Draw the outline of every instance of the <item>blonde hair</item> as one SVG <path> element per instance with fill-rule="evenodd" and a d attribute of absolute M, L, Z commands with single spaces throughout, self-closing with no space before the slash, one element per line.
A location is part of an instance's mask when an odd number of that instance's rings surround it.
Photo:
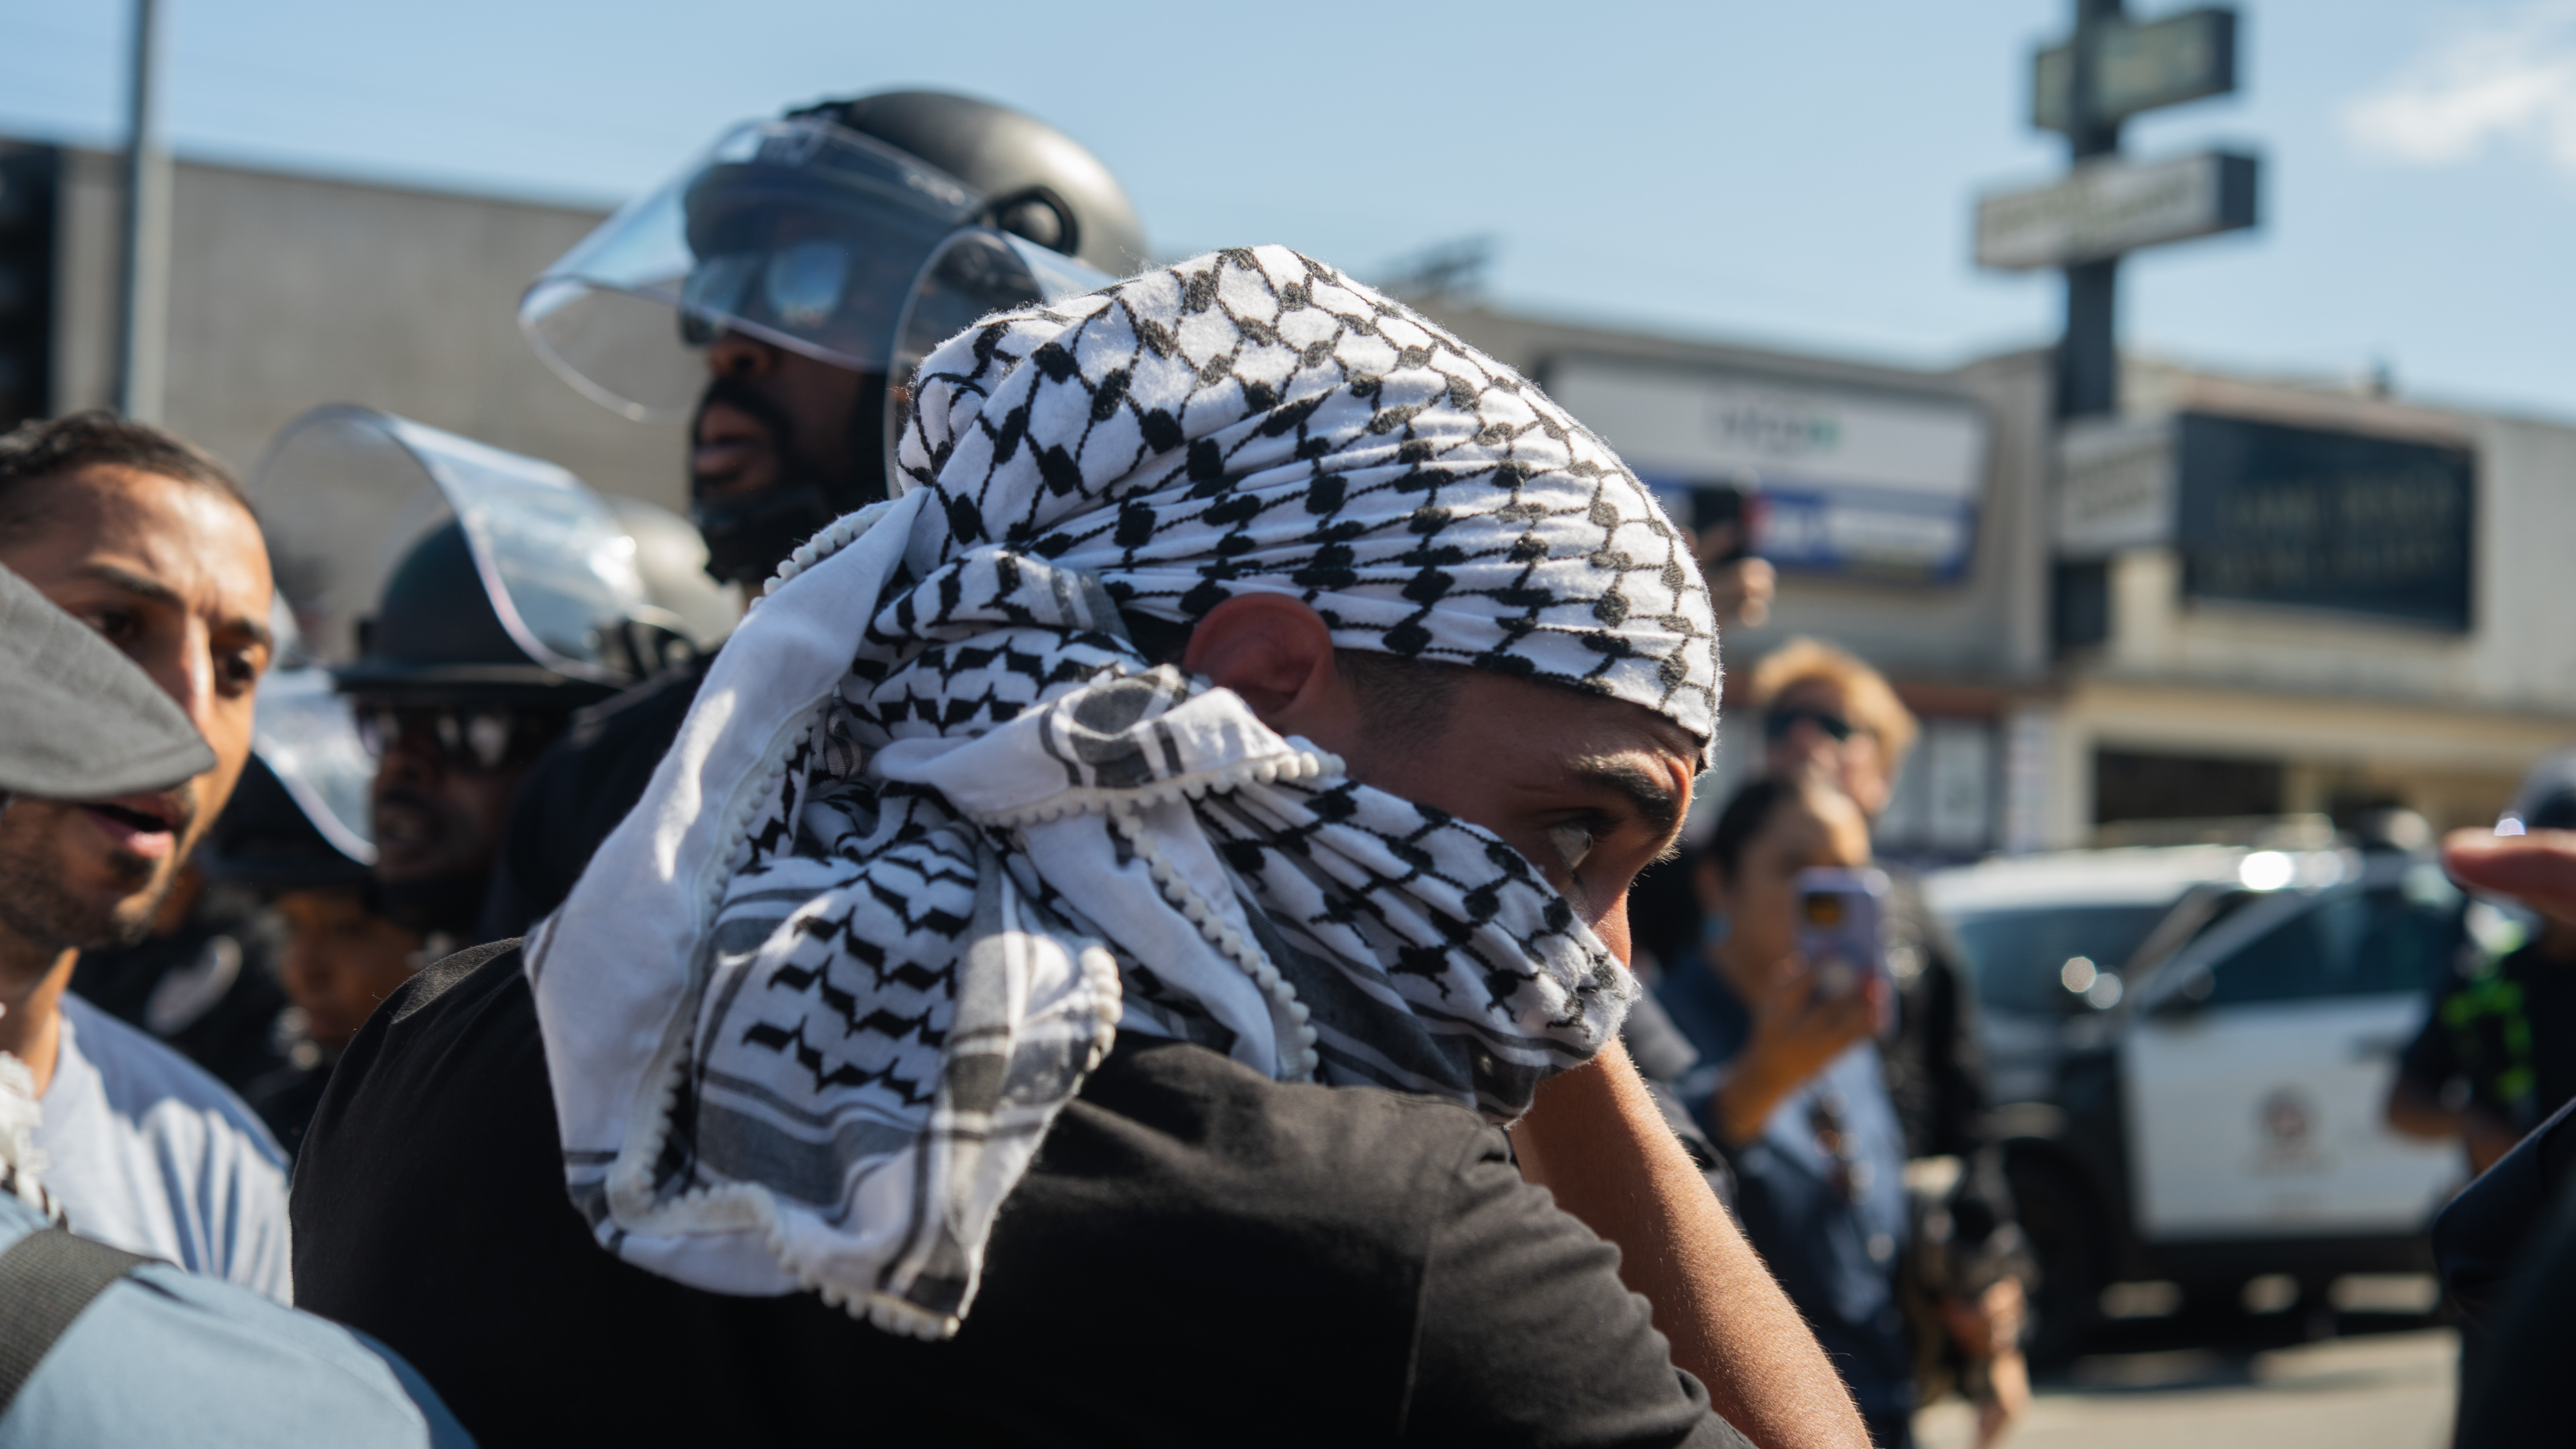
<path fill-rule="evenodd" d="M 1749 702 L 1758 710 L 1767 710 L 1784 694 L 1800 684 L 1827 682 L 1842 692 L 1853 724 L 1871 732 L 1878 740 L 1892 774 L 1910 752 L 1920 730 L 1917 722 L 1882 674 L 1849 652 L 1807 636 L 1791 639 L 1770 653 L 1753 669 L 1748 685 Z"/>

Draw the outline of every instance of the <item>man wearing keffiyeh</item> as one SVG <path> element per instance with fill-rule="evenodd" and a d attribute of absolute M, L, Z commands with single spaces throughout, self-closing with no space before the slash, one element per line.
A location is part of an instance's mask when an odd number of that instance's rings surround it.
<path fill-rule="evenodd" d="M 900 445 L 901 496 L 844 519 L 799 552 L 723 653 L 645 797 L 516 956 L 487 948 L 430 971 L 352 1046 L 315 1125 L 298 1187 L 298 1280 L 309 1301 L 410 1353 L 487 1443 L 524 1431 L 525 1365 L 487 1338 L 494 1318 L 531 1314 L 545 1360 L 650 1390 L 647 1423 L 821 1427 L 1013 1442 L 1736 1442 L 1722 1415 L 1762 1444 L 1856 1443 L 1860 1428 L 1819 1352 L 1712 1200 L 1621 1056 L 1627 880 L 1668 845 L 1717 721 L 1716 629 L 1689 549 L 1614 454 L 1522 379 L 1319 262 L 1267 247 L 1210 254 L 1059 305 L 993 316 L 932 353 L 915 378 Z M 435 1221 L 498 1221 L 477 1194 L 533 1192 L 539 1159 L 508 1149 L 540 1088 L 551 1102 L 545 1170 L 603 1253 L 482 1239 L 502 1259 L 474 1353 L 444 1339 L 480 1268 L 422 1249 Z M 556 1427 L 593 1436 L 637 1405 L 583 1371 Z M 541 1041 L 542 1077 L 507 1091 L 474 1071 L 509 1037 Z"/>

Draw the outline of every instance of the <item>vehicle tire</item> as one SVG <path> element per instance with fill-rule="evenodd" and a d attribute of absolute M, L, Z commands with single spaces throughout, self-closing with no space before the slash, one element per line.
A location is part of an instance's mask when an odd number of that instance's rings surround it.
<path fill-rule="evenodd" d="M 2060 1367 L 2073 1359 L 2100 1320 L 2100 1296 L 2107 1279 L 2107 1248 L 2094 1195 L 2067 1169 L 2039 1158 L 2015 1157 L 2006 1167 L 2023 1231 L 2039 1264 L 2041 1279 L 2031 1295 L 2026 1353 L 2035 1367 Z"/>

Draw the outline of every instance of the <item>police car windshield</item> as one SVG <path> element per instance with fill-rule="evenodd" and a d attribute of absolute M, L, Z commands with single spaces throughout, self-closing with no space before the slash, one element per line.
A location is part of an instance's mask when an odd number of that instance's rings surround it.
<path fill-rule="evenodd" d="M 2070 959 L 2082 957 L 2102 972 L 2116 971 L 2125 964 L 2169 910 L 2170 904 L 2043 906 L 1964 913 L 1954 919 L 1955 933 L 1965 952 L 1980 1002 L 1989 1009 L 2017 1013 L 2061 1013 L 2081 1006 L 2083 999 L 2068 988 L 2065 968 Z"/>

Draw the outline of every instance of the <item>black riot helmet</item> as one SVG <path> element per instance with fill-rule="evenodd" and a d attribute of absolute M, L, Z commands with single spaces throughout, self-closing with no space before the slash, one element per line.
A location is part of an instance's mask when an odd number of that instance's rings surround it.
<path fill-rule="evenodd" d="M 416 542 L 395 568 L 373 615 L 358 620 L 358 657 L 335 672 L 340 689 L 350 694 L 434 706 L 485 703 L 569 709 L 604 699 L 616 690 L 617 683 L 571 676 L 536 661 L 505 625 L 486 589 L 463 525 L 450 521 Z"/>
<path fill-rule="evenodd" d="M 700 500 L 694 511 L 719 577 L 755 584 L 798 543 L 836 516 L 887 496 L 885 460 L 912 367 L 939 341 L 993 310 L 1085 292 L 1143 264 L 1143 235 L 1132 206 L 1100 160 L 1052 126 L 998 105 L 943 93 L 899 92 L 804 106 L 775 121 L 737 126 L 660 188 L 622 210 L 536 279 L 521 303 L 520 324 L 546 361 L 584 393 L 634 418 L 686 416 L 709 387 L 701 349 L 732 332 L 856 373 L 861 390 L 850 441 L 858 477 L 783 477 L 775 487 L 743 499 Z"/>
<path fill-rule="evenodd" d="M 281 585 L 307 648 L 330 666 L 343 693 L 426 710 L 478 707 L 567 711 L 606 697 L 692 651 L 680 622 L 652 604 L 637 565 L 637 544 L 613 508 L 561 468 L 370 409 L 334 405 L 294 419 L 272 442 L 246 489 L 260 511 Z"/>
<path fill-rule="evenodd" d="M 951 93 L 906 90 L 827 102 L 790 113 L 792 117 L 821 117 L 917 157 L 960 181 L 981 199 L 980 219 L 987 225 L 1116 277 L 1130 274 L 1147 263 L 1143 228 L 1131 201 L 1103 163 L 1064 133 L 1021 112 Z"/>

